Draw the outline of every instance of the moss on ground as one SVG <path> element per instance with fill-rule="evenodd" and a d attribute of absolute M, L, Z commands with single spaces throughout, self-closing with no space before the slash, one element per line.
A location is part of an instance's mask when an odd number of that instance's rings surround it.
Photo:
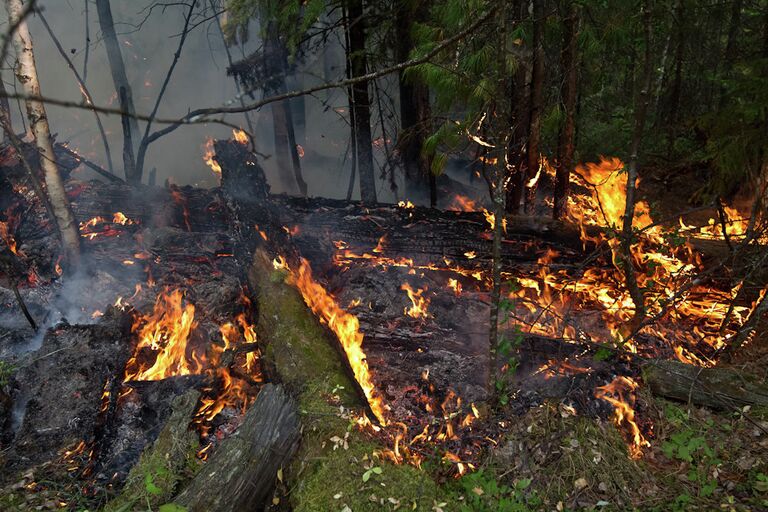
<path fill-rule="evenodd" d="M 194 412 L 199 393 L 192 390 L 174 399 L 172 404 L 173 410 L 165 426 L 152 446 L 145 450 L 137 464 L 131 469 L 121 494 L 104 507 L 104 512 L 124 512 L 136 510 L 155 510 L 161 505 L 169 502 L 178 490 L 181 483 L 190 479 L 200 467 L 200 463 L 196 456 L 199 446 L 198 435 L 188 429 L 189 419 Z"/>
<path fill-rule="evenodd" d="M 362 407 L 354 391 L 353 384 L 344 370 L 338 353 L 331 343 L 330 334 L 308 309 L 298 291 L 285 283 L 285 273 L 273 270 L 267 256 L 257 252 L 249 277 L 250 284 L 258 292 L 260 340 L 266 345 L 264 359 L 298 400 L 303 424 L 302 444 L 287 473 L 290 503 L 295 512 L 307 512 L 349 509 L 353 511 L 397 509 L 431 510 L 442 492 L 428 474 L 410 466 L 396 465 L 377 459 L 374 454 L 381 446 L 353 428 L 349 414 L 349 409 Z"/>

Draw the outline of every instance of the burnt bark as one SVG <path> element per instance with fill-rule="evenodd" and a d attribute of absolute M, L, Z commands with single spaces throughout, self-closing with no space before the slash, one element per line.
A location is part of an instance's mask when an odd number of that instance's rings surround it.
<path fill-rule="evenodd" d="M 225 440 L 211 456 L 203 469 L 179 495 L 174 502 L 193 512 L 235 512 L 243 510 L 261 510 L 272 490 L 279 470 L 287 464 L 298 446 L 300 435 L 300 423 L 297 406 L 280 385 L 265 384 L 255 402 L 247 412 L 243 423 L 235 434 Z"/>
<path fill-rule="evenodd" d="M 768 387 L 756 377 L 739 371 L 727 368 L 702 368 L 674 361 L 656 361 L 644 364 L 644 379 L 655 395 L 701 406 L 723 409 L 736 407 L 741 408 L 748 405 L 768 406 Z"/>
<path fill-rule="evenodd" d="M 533 33 L 532 72 L 530 90 L 530 117 L 528 131 L 526 182 L 525 189 L 525 212 L 530 214 L 535 203 L 537 186 L 540 168 L 541 116 L 542 112 L 544 77 L 544 62 L 545 54 L 543 46 L 544 2 L 540 1 L 532 1 Z"/>
<path fill-rule="evenodd" d="M 572 3 L 569 14 L 565 21 L 565 34 L 563 42 L 562 61 L 561 67 L 565 76 L 561 90 L 564 112 L 564 120 L 559 134 L 558 153 L 554 198 L 553 219 L 562 219 L 567 209 L 567 201 L 570 189 L 570 175 L 574 167 L 575 139 L 575 115 L 578 84 L 578 66 L 577 45 L 579 26 L 579 18 L 578 7 L 577 3 Z"/>
<path fill-rule="evenodd" d="M 368 82 L 364 81 L 353 84 L 352 89 L 354 101 L 350 106 L 350 110 L 354 110 L 354 126 L 352 132 L 357 152 L 357 161 L 361 199 L 364 203 L 373 204 L 377 203 L 376 182 L 373 160 L 370 115 L 370 100 Z M 349 43 L 347 50 L 352 76 L 356 77 L 365 75 L 367 71 L 366 41 L 363 0 L 348 0 L 347 5 L 347 26 Z"/>

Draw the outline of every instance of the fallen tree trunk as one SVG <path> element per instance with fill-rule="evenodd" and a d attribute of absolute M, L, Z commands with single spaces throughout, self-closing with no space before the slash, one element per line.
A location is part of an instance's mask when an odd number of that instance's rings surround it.
<path fill-rule="evenodd" d="M 663 397 L 717 409 L 741 408 L 745 406 L 768 406 L 768 386 L 755 376 L 729 368 L 702 368 L 675 361 L 654 361 L 643 364 L 643 378 L 654 394 Z"/>
<path fill-rule="evenodd" d="M 279 470 L 289 462 L 298 445 L 300 437 L 300 424 L 296 404 L 280 386 L 268 384 L 260 391 L 255 403 L 248 410 L 243 423 L 234 435 L 226 439 L 210 458 L 200 473 L 176 498 L 175 503 L 192 512 L 235 512 L 243 510 L 261 510 L 272 490 Z"/>
<path fill-rule="evenodd" d="M 753 375 L 730 368 L 721 367 L 703 368 L 674 360 L 650 359 L 626 352 L 622 352 L 620 357 L 627 359 L 627 369 L 639 372 L 650 390 L 656 396 L 720 410 L 746 406 L 768 406 L 768 385 Z M 565 340 L 532 335 L 526 335 L 518 349 L 520 353 L 535 354 L 542 357 L 558 360 L 568 359 L 580 353 L 583 358 L 584 341 L 578 345 Z M 594 369 L 600 366 L 599 362 L 591 360 L 583 366 Z M 588 353 L 592 354 L 598 350 L 598 345 L 591 345 Z"/>

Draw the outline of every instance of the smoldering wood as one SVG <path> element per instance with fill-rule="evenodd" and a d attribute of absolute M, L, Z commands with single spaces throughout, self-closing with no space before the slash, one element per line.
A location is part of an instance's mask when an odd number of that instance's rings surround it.
<path fill-rule="evenodd" d="M 738 408 L 746 406 L 768 406 L 768 385 L 756 376 L 733 368 L 718 367 L 704 368 L 673 360 L 644 358 L 637 355 L 624 352 L 617 352 L 619 364 L 614 357 L 609 363 L 611 372 L 622 366 L 629 373 L 639 374 L 655 396 L 720 410 Z M 538 354 L 542 357 L 554 360 L 567 360 L 576 356 L 586 359 L 588 363 L 583 366 L 594 372 L 606 366 L 605 362 L 585 357 L 585 354 L 595 354 L 600 345 L 575 344 L 566 340 L 526 334 L 518 350 L 522 354 L 530 355 Z"/>
<path fill-rule="evenodd" d="M 14 411 L 24 417 L 17 431 L 5 432 L 13 440 L 6 456 L 6 477 L 12 477 L 16 472 L 56 458 L 58 449 L 74 445 L 83 440 L 90 442 L 94 440 L 102 404 L 102 394 L 105 384 L 116 375 L 121 375 L 131 352 L 129 316 L 110 308 L 99 325 L 62 325 L 46 333 L 41 348 L 17 363 L 19 368 L 12 380 Z M 11 422 L 5 421 L 6 426 L 12 428 Z"/>
<path fill-rule="evenodd" d="M 223 441 L 211 456 L 202 470 L 173 502 L 193 512 L 237 512 L 243 510 L 261 510 L 272 490 L 279 470 L 287 464 L 298 446 L 300 435 L 300 423 L 297 406 L 280 385 L 266 384 L 245 416 L 243 423 L 235 434 Z"/>
<path fill-rule="evenodd" d="M 94 447 L 95 460 L 94 474 L 97 479 L 120 485 L 129 475 L 129 471 L 134 467 L 145 448 L 152 445 L 166 426 L 174 409 L 173 405 L 177 398 L 192 393 L 199 395 L 201 390 L 210 384 L 204 376 L 198 375 L 172 377 L 154 381 L 131 381 L 124 384 L 128 387 L 123 387 L 122 379 L 116 379 L 114 389 L 111 390 L 109 404 L 104 414 Z M 191 420 L 193 410 L 186 413 L 185 428 Z M 127 390 L 131 391 L 118 404 L 118 396 Z"/>

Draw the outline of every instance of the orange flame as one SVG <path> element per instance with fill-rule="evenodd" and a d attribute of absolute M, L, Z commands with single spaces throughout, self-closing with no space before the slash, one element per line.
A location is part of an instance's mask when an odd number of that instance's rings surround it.
<path fill-rule="evenodd" d="M 643 436 L 635 420 L 635 412 L 632 405 L 627 399 L 634 403 L 634 393 L 638 386 L 634 380 L 628 377 L 619 376 L 610 383 L 596 389 L 595 396 L 608 402 L 614 406 L 614 423 L 628 435 L 631 441 L 630 450 L 630 455 L 634 458 L 639 458 L 642 454 L 642 449 L 651 445 Z"/>
<path fill-rule="evenodd" d="M 203 148 L 204 148 L 203 160 L 208 167 L 217 175 L 221 175 L 222 171 L 221 167 L 215 159 L 214 140 L 211 138 L 207 138 Z M 237 139 L 237 135 L 235 138 Z"/>
<path fill-rule="evenodd" d="M 427 309 L 431 300 L 422 296 L 423 292 L 427 289 L 420 289 L 414 290 L 409 283 L 403 283 L 400 288 L 406 292 L 413 306 L 404 308 L 404 314 L 405 314 L 413 318 L 425 318 L 429 316 Z"/>
<path fill-rule="evenodd" d="M 289 282 L 298 288 L 308 306 L 337 336 L 346 354 L 356 379 L 364 393 L 370 405 L 372 411 L 382 425 L 386 424 L 384 413 L 385 409 L 383 401 L 373 383 L 365 353 L 362 348 L 363 335 L 360 331 L 358 319 L 341 308 L 333 296 L 328 293 L 323 286 L 313 279 L 311 267 L 307 261 L 302 258 L 298 271 L 289 273 Z M 285 265 L 285 260 L 281 259 L 279 265 Z"/>
<path fill-rule="evenodd" d="M 193 352 L 194 366 L 187 357 L 187 344 L 191 332 L 197 325 L 194 319 L 195 309 L 191 303 L 183 304 L 184 293 L 179 289 L 158 295 L 152 313 L 147 316 L 138 316 L 133 325 L 132 330 L 138 333 L 139 339 L 136 352 L 137 356 L 145 347 L 158 354 L 151 367 L 139 362 L 136 355 L 127 363 L 125 380 L 137 380 L 142 381 L 159 380 L 174 376 L 196 374 L 200 372 L 200 365 Z"/>
<path fill-rule="evenodd" d="M 243 145 L 245 145 L 249 144 L 249 137 L 247 133 L 245 132 L 246 131 L 233 129 L 233 137 L 235 141 Z"/>

